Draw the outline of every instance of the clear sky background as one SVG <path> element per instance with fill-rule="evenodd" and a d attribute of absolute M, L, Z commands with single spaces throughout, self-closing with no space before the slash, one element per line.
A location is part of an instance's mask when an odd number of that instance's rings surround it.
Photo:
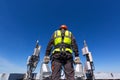
<path fill-rule="evenodd" d="M 36 40 L 39 40 L 39 44 L 42 46 L 41 51 L 40 57 L 42 62 L 42 60 L 44 56 L 47 44 L 53 32 L 57 29 L 58 29 L 61 24 L 66 24 L 75 37 L 79 47 L 79 51 L 82 63 L 84 64 L 85 57 L 82 56 L 82 54 L 81 50 L 83 46 L 83 40 L 86 40 L 89 47 L 89 49 L 92 53 L 95 67 L 96 68 L 95 72 L 120 72 L 120 0 L 0 0 L 0 73 L 5 72 L 26 72 L 26 63 L 27 57 L 33 53 L 33 50 L 35 46 Z M 39 72 L 40 64 L 39 62 L 36 72 Z"/>

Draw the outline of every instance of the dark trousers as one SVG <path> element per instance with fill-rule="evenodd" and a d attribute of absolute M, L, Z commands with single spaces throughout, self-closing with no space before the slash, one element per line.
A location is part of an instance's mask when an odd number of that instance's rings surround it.
<path fill-rule="evenodd" d="M 73 61 L 72 61 L 68 59 L 66 58 L 68 57 L 61 59 L 63 58 L 60 58 L 54 59 L 52 62 L 51 68 L 52 70 L 52 75 L 51 76 L 52 80 L 59 80 L 61 76 L 61 71 L 63 66 L 64 70 L 63 68 L 65 74 L 66 80 L 75 80 L 74 77 L 74 72 Z M 54 55 L 58 57 L 60 55 Z"/>

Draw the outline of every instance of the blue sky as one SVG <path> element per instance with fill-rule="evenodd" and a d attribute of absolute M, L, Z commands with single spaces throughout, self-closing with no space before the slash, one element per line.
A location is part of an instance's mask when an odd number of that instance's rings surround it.
<path fill-rule="evenodd" d="M 86 40 L 90 50 L 92 53 L 95 66 L 96 70 L 94 71 L 99 72 L 120 72 L 120 41 L 120 35 L 119 37 L 120 31 L 120 1 L 118 0 L 11 0 L 13 1 L 7 0 L 0 0 L 0 63 L 1 61 L 0 68 L 0 73 L 3 72 L 25 72 L 26 70 L 26 63 L 27 57 L 33 53 L 33 50 L 35 46 L 36 40 L 39 40 L 39 43 L 42 47 L 40 56 L 42 62 L 43 56 L 44 56 L 47 44 L 53 32 L 57 29 L 58 29 L 61 24 L 66 24 L 75 37 L 79 47 L 79 51 L 81 60 L 84 65 L 85 56 L 83 58 L 81 50 L 83 46 L 83 40 Z M 40 62 L 36 71 L 37 72 L 39 72 L 40 64 Z"/>

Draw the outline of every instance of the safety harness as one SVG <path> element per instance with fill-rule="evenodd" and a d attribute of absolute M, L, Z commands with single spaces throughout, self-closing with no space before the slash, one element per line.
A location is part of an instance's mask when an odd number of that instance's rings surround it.
<path fill-rule="evenodd" d="M 61 52 L 59 53 L 63 52 L 67 52 L 72 53 L 73 52 L 71 48 L 72 39 L 71 38 L 72 35 L 70 31 L 66 30 L 57 30 L 56 32 L 55 30 L 54 37 L 54 46 L 55 46 L 53 51 L 52 54 L 54 54 L 56 52 Z"/>

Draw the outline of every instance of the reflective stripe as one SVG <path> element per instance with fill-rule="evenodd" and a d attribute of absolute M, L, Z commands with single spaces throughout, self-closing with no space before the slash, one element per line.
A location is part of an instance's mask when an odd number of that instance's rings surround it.
<path fill-rule="evenodd" d="M 60 48 L 55 48 L 57 49 L 54 49 L 52 53 L 54 54 L 56 52 L 60 52 Z M 69 48 L 65 48 L 65 51 L 67 51 L 71 53 L 74 52 Z M 64 51 L 63 47 L 62 50 L 63 51 Z"/>
<path fill-rule="evenodd" d="M 65 31 L 65 36 L 63 42 L 67 44 L 71 44 L 71 31 L 70 33 L 67 29 L 67 31 Z"/>
<path fill-rule="evenodd" d="M 53 53 L 54 55 L 55 51 L 60 52 L 60 48 L 55 48 L 57 49 L 54 49 L 52 53 Z"/>
<path fill-rule="evenodd" d="M 71 53 L 73 53 L 73 52 L 70 48 L 66 48 L 65 51 L 67 51 Z"/>
<path fill-rule="evenodd" d="M 61 31 L 59 30 L 57 30 L 56 35 L 56 37 L 61 37 Z"/>
<path fill-rule="evenodd" d="M 65 36 L 71 37 L 71 31 L 70 33 L 67 29 L 65 32 Z"/>
<path fill-rule="evenodd" d="M 54 45 L 56 45 L 62 42 L 61 32 L 62 31 L 59 30 L 55 31 L 54 36 Z"/>

